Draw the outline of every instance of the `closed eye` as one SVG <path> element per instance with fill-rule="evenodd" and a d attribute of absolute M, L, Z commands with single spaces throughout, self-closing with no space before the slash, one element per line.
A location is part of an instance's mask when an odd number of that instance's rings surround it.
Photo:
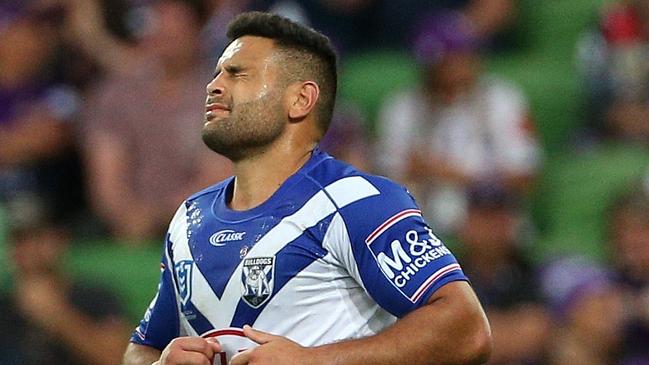
<path fill-rule="evenodd" d="M 217 69 L 213 75 L 213 79 L 220 75 L 224 71 L 228 76 L 232 77 L 236 77 L 247 76 L 247 74 L 243 72 L 246 70 L 242 67 L 237 65 L 228 65 L 221 68 L 217 68 Z"/>
<path fill-rule="evenodd" d="M 230 65 L 225 67 L 225 71 L 233 75 L 239 74 L 242 70 L 242 68 L 238 66 Z"/>

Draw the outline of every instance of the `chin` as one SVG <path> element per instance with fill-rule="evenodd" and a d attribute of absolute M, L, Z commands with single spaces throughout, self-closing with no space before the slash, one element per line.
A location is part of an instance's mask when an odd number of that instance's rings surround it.
<path fill-rule="evenodd" d="M 243 149 L 233 144 L 231 139 L 223 138 L 214 130 L 210 128 L 210 124 L 214 125 L 214 121 L 210 122 L 207 122 L 202 131 L 202 141 L 209 149 L 229 159 L 234 162 L 241 160 L 244 156 L 242 152 Z"/>

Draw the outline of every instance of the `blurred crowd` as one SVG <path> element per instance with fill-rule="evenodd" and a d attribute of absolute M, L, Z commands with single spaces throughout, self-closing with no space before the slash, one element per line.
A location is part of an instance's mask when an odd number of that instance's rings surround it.
<path fill-rule="evenodd" d="M 535 257 L 531 254 L 536 230 L 530 202 L 543 173 L 548 153 L 538 135 L 533 108 L 521 86 L 487 71 L 487 60 L 516 48 L 520 2 L 516 0 L 58 0 L 0 1 L 0 206 L 7 217 L 6 251 L 12 274 L 11 287 L 0 292 L 0 364 L 118 364 L 132 324 L 117 294 L 98 284 L 87 285 L 68 273 L 61 262 L 71 245 L 107 237 L 117 246 L 156 245 L 176 208 L 190 194 L 231 174 L 229 161 L 209 151 L 200 140 L 205 88 L 219 54 L 226 44 L 225 27 L 233 16 L 245 10 L 270 10 L 314 27 L 329 36 L 339 53 L 342 74 L 349 59 L 380 48 L 404 53 L 416 66 L 418 78 L 407 87 L 390 89 L 374 114 L 351 100 L 339 99 L 330 131 L 320 144 L 324 150 L 369 172 L 385 175 L 409 187 L 435 231 L 450 242 L 488 313 L 496 344 L 491 364 L 547 364 L 632 365 L 649 364 L 649 177 L 631 182 L 605 209 L 606 259 L 598 261 L 578 252 Z M 575 45 L 580 81 L 588 102 L 583 107 L 584 122 L 574 131 L 574 149 L 595 149 L 610 141 L 649 150 L 649 0 L 618 0 L 598 10 L 597 19 Z M 88 337 L 102 346 L 89 346 Z"/>

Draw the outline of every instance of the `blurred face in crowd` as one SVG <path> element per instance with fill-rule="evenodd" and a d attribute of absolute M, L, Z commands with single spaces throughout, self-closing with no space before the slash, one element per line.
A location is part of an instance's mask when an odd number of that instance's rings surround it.
<path fill-rule="evenodd" d="M 499 256 L 508 254 L 514 241 L 515 231 L 515 216 L 511 209 L 503 207 L 476 206 L 469 208 L 466 219 L 460 234 L 461 234 L 462 241 L 469 251 L 479 254 L 483 252 Z"/>
<path fill-rule="evenodd" d="M 197 57 L 196 52 L 199 36 L 201 30 L 200 25 L 189 7 L 184 5 L 178 1 L 161 1 L 153 6 L 149 15 L 146 27 L 142 41 L 144 46 L 148 48 L 154 55 L 168 62 L 172 62 L 179 59 L 183 60 L 189 57 Z"/>
<path fill-rule="evenodd" d="M 50 53 L 52 49 L 51 42 L 50 32 L 43 32 L 41 28 L 33 21 L 25 19 L 21 19 L 12 23 L 7 29 L 0 33 L 0 83 L 18 83 L 22 81 L 30 80 L 40 71 L 44 64 L 49 58 Z"/>
<path fill-rule="evenodd" d="M 615 213 L 613 224 L 613 237 L 614 253 L 619 265 L 630 275 L 635 279 L 644 282 L 649 282 L 649 212 L 641 213 L 628 208 L 622 208 Z"/>
<path fill-rule="evenodd" d="M 441 60 L 428 68 L 429 87 L 437 93 L 445 97 L 442 101 L 449 102 L 453 102 L 455 98 L 470 91 L 475 83 L 480 71 L 480 58 L 476 53 L 469 51 L 457 51 L 450 52 L 443 56 Z"/>
<path fill-rule="evenodd" d="M 67 246 L 67 235 L 62 231 L 55 228 L 35 228 L 15 236 L 13 240 L 12 257 L 16 275 L 21 276 L 25 276 L 51 273 L 57 269 L 64 254 Z"/>
<path fill-rule="evenodd" d="M 283 85 L 279 63 L 281 59 L 271 39 L 258 37 L 245 36 L 235 40 L 226 48 L 217 64 L 214 78 L 207 86 L 206 112 L 202 134 L 203 140 L 209 148 L 235 161 L 245 158 L 269 145 L 277 139 L 285 129 L 287 118 L 284 102 L 285 89 Z"/>
<path fill-rule="evenodd" d="M 575 330 L 593 343 L 592 345 L 596 347 L 602 346 L 602 349 L 613 347 L 619 343 L 626 319 L 625 312 L 625 298 L 622 290 L 611 284 L 611 286 L 607 286 L 586 294 L 580 295 L 572 305 L 569 313 L 571 325 Z"/>

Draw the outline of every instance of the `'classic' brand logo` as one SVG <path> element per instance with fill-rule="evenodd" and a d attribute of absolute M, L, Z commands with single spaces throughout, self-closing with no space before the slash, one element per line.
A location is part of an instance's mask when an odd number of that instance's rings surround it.
<path fill-rule="evenodd" d="M 244 236 L 245 236 L 246 232 L 238 232 L 229 229 L 225 229 L 217 232 L 212 235 L 209 240 L 210 244 L 217 247 L 225 246 L 227 242 L 235 241 L 239 241 L 243 240 Z"/>

